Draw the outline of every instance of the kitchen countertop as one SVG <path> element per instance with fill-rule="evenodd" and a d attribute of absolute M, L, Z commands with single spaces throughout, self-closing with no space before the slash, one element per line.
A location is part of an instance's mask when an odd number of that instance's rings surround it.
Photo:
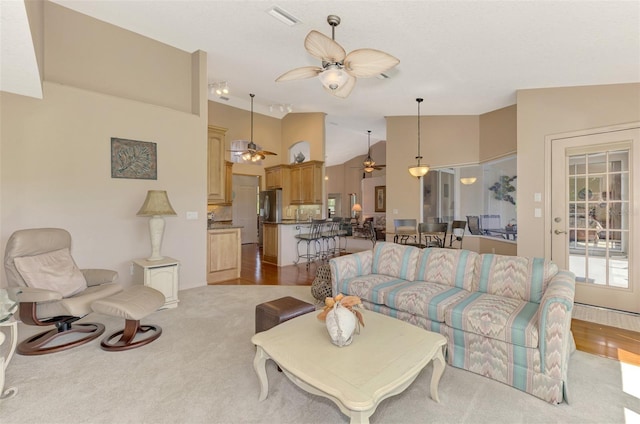
<path fill-rule="evenodd" d="M 208 230 L 230 229 L 241 228 L 239 229 L 244 228 L 244 226 L 232 224 L 215 223 L 208 225 Z"/>
<path fill-rule="evenodd" d="M 295 221 L 297 220 L 288 220 L 284 219 L 286 220 L 276 221 L 264 221 L 265 224 L 286 225 L 294 225 L 307 224 L 311 224 L 311 221 L 305 220 Z"/>

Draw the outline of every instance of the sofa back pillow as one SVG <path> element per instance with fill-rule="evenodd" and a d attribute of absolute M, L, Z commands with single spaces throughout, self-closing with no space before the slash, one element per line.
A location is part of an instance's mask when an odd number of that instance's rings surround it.
<path fill-rule="evenodd" d="M 18 257 L 14 258 L 14 262 L 17 269 L 28 287 L 50 290 L 60 293 L 66 298 L 83 291 L 87 289 L 87 283 L 82 273 L 77 266 L 71 256 L 68 248 L 64 248 L 59 250 L 49 252 L 38 255 Z"/>
<path fill-rule="evenodd" d="M 415 280 L 417 262 L 420 251 L 417 247 L 400 244 L 384 242 L 380 242 L 375 245 L 373 253 L 372 274 L 382 274 L 411 281 Z"/>
<path fill-rule="evenodd" d="M 476 278 L 478 253 L 471 251 L 459 249 L 435 248 L 427 248 L 422 250 L 418 262 L 416 280 L 437 283 L 472 291 L 474 282 Z"/>
<path fill-rule="evenodd" d="M 371 274 L 372 262 L 372 250 L 368 250 L 334 258 L 329 261 L 331 272 L 332 283 L 336 283 L 353 277 L 367 275 Z"/>
<path fill-rule="evenodd" d="M 543 258 L 533 258 L 514 256 L 508 256 L 492 254 L 482 254 L 479 259 L 477 291 L 532 302 L 539 303 L 546 288 L 551 279 L 558 271 L 557 264 Z"/>

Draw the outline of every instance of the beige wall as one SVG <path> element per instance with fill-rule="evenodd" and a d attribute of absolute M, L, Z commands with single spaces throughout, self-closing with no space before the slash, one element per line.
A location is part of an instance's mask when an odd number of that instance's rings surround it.
<path fill-rule="evenodd" d="M 167 217 L 162 254 L 181 260 L 180 289 L 206 284 L 206 139 L 207 117 L 157 105 L 161 99 L 154 99 L 152 104 L 119 96 L 119 91 L 144 74 L 137 63 L 120 62 L 120 58 L 135 55 L 130 51 L 147 44 L 138 35 L 99 24 L 94 32 L 93 19 L 80 15 L 69 17 L 69 12 L 49 3 L 44 18 L 47 35 L 59 39 L 81 38 L 76 30 L 85 28 L 98 38 L 97 31 L 114 40 L 114 48 L 101 49 L 102 60 L 120 63 L 117 78 L 110 81 L 110 93 L 74 86 L 74 80 L 65 80 L 65 85 L 45 80 L 43 100 L 4 93 L 0 94 L 0 153 L 0 247 L 2 255 L 8 238 L 17 228 L 60 227 L 69 230 L 73 238 L 72 253 L 79 266 L 117 269 L 123 284 L 131 283 L 129 268 L 130 260 L 150 255 L 148 219 L 135 216 L 149 189 L 166 189 L 178 217 Z M 117 137 L 158 143 L 158 180 L 111 179 L 110 137 Z M 206 110 L 206 55 L 202 52 L 189 54 L 164 45 L 157 46 L 150 54 L 163 64 L 152 72 L 163 76 L 150 78 L 159 81 L 189 69 L 187 96 L 192 97 L 192 86 L 199 86 L 198 110 Z M 49 60 L 59 62 L 61 57 L 70 62 L 65 67 L 92 68 L 84 62 L 93 60 L 93 53 L 74 56 L 57 42 L 51 43 L 44 43 L 45 70 Z M 186 211 L 198 211 L 199 219 L 186 221 Z M 0 284 L 7 284 L 3 268 L 0 272 Z M 100 40 L 99 46 L 111 46 L 106 40 Z M 189 109 L 194 98 L 189 98 Z"/>
<path fill-rule="evenodd" d="M 341 193 L 343 211 L 337 211 L 337 215 L 344 217 L 350 216 L 349 201 L 348 193 L 356 193 L 358 203 L 363 203 L 362 182 L 362 174 L 363 176 L 362 164 L 366 157 L 366 154 L 352 158 L 343 164 L 329 167 L 326 168 L 326 174 L 329 178 L 326 185 L 327 189 L 326 193 Z M 371 146 L 371 156 L 377 164 L 385 164 L 386 154 L 386 141 L 383 140 Z M 366 179 L 373 178 L 382 178 L 382 185 L 386 185 L 386 168 L 381 170 L 376 170 L 366 175 Z"/>
<path fill-rule="evenodd" d="M 119 97 L 167 107 L 185 112 L 199 113 L 192 110 L 192 65 L 190 59 L 190 53 L 173 48 L 159 42 L 109 24 L 75 12 L 50 2 L 45 2 L 44 36 L 46 40 L 44 53 L 45 67 L 45 80 L 73 86 L 91 91 L 111 94 Z"/>
<path fill-rule="evenodd" d="M 514 105 L 480 115 L 479 128 L 479 162 L 485 162 L 515 153 L 517 149 L 517 106 Z"/>
<path fill-rule="evenodd" d="M 289 163 L 288 150 L 291 146 L 300 141 L 307 141 L 310 145 L 310 156 L 307 160 L 316 160 L 325 162 L 325 113 L 288 113 L 282 120 L 282 163 Z"/>
<path fill-rule="evenodd" d="M 408 116 L 386 117 L 387 133 L 386 163 L 387 209 L 387 229 L 392 229 L 394 219 L 414 218 L 420 221 L 421 201 L 419 180 L 409 174 L 408 167 L 416 163 L 417 145 L 417 118 Z M 478 116 L 422 116 L 421 121 L 421 153 L 424 158 L 423 162 L 433 167 L 455 166 L 478 162 L 479 146 L 479 124 L 480 120 Z"/>
<path fill-rule="evenodd" d="M 545 250 L 544 218 L 534 218 L 534 208 L 542 208 L 543 214 L 547 207 L 550 195 L 545 186 L 549 179 L 544 176 L 545 166 L 545 137 L 554 134 L 604 127 L 617 124 L 640 121 L 640 83 L 594 86 L 520 90 L 517 94 L 517 122 L 518 154 L 517 158 L 518 178 L 518 202 L 517 206 L 518 224 L 518 255 L 541 256 L 548 254 Z M 541 193 L 544 200 L 540 203 L 534 202 L 534 193 Z M 633 186 L 640 186 L 640 173 L 635 173 Z"/>

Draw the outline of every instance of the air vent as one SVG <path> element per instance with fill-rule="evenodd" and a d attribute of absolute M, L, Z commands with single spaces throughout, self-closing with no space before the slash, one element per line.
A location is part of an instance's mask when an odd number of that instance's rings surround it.
<path fill-rule="evenodd" d="M 293 26 L 301 21 L 299 20 L 289 13 L 277 6 L 275 6 L 267 11 L 267 13 L 281 22 L 289 26 Z"/>

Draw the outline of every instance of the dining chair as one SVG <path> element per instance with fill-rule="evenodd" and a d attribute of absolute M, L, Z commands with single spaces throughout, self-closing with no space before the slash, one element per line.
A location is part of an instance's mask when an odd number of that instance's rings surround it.
<path fill-rule="evenodd" d="M 418 224 L 418 247 L 444 247 L 447 235 L 448 223 L 439 223 L 427 222 Z M 424 243 L 422 242 L 424 237 Z"/>

